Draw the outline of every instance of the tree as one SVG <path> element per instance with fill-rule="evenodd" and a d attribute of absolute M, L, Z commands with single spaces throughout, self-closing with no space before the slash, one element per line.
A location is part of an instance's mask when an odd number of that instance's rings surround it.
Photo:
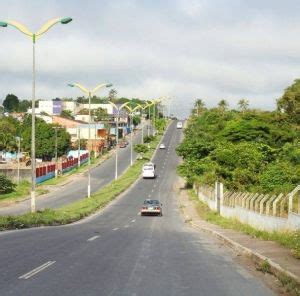
<path fill-rule="evenodd" d="M 18 124 L 15 119 L 9 118 L 4 118 L 0 119 L 0 150 L 11 151 L 15 151 L 17 146 L 15 138 L 17 134 L 17 130 Z"/>
<path fill-rule="evenodd" d="M 137 153 L 145 153 L 149 150 L 147 146 L 148 145 L 142 144 L 137 144 L 135 145 L 134 146 L 134 151 Z"/>
<path fill-rule="evenodd" d="M 285 89 L 283 96 L 279 99 L 277 101 L 277 106 L 278 110 L 287 114 L 290 119 L 298 124 L 300 123 L 300 79 L 296 79 L 292 85 Z"/>
<path fill-rule="evenodd" d="M 223 99 L 219 101 L 218 106 L 218 107 L 222 114 L 224 114 L 226 110 L 227 110 L 229 106 L 227 101 Z"/>
<path fill-rule="evenodd" d="M 243 115 L 248 108 L 249 106 L 249 101 L 246 99 L 240 99 L 238 103 L 239 109 L 242 111 Z"/>
<path fill-rule="evenodd" d="M 27 112 L 28 108 L 30 108 L 32 104 L 31 101 L 27 100 L 22 100 L 19 102 L 18 111 L 21 112 Z"/>
<path fill-rule="evenodd" d="M 18 97 L 13 94 L 8 94 L 3 102 L 3 105 L 5 109 L 5 111 L 9 112 L 18 111 L 19 104 L 19 100 Z"/>
<path fill-rule="evenodd" d="M 108 116 L 107 111 L 106 109 L 100 107 L 100 108 L 95 109 L 92 113 L 93 113 L 94 119 L 96 122 L 108 120 Z"/>
<path fill-rule="evenodd" d="M 74 115 L 73 117 L 72 112 L 71 110 L 62 110 L 60 114 L 61 117 L 69 119 L 74 119 Z"/>
<path fill-rule="evenodd" d="M 81 109 L 78 113 L 80 115 L 88 115 L 89 114 L 89 110 L 86 108 Z"/>
<path fill-rule="evenodd" d="M 132 122 L 134 126 L 135 127 L 141 123 L 141 117 L 137 115 L 135 115 L 134 117 L 133 115 L 132 121 L 134 122 Z"/>
<path fill-rule="evenodd" d="M 55 156 L 55 131 L 53 127 L 58 125 L 48 124 L 43 120 L 39 118 L 36 118 L 36 158 L 42 158 L 48 160 Z M 65 154 L 71 147 L 70 134 L 64 129 L 57 129 L 57 141 L 58 145 L 57 150 L 58 156 Z M 30 151 L 31 147 L 31 115 L 27 115 L 24 119 L 22 126 L 22 135 L 23 140 L 22 142 L 22 146 L 25 151 Z"/>
<path fill-rule="evenodd" d="M 16 186 L 13 182 L 4 175 L 2 174 L 0 174 L 0 194 L 3 194 L 13 192 Z"/>
<path fill-rule="evenodd" d="M 203 111 L 204 107 L 205 109 L 205 104 L 203 100 L 201 99 L 196 99 L 194 106 L 195 107 L 197 116 L 199 116 L 201 111 Z"/>
<path fill-rule="evenodd" d="M 87 140 L 85 139 L 80 139 L 80 148 L 81 150 L 85 150 L 87 147 Z M 73 144 L 73 149 L 78 150 L 79 146 L 78 143 L 79 145 L 79 140 L 77 139 Z"/>
<path fill-rule="evenodd" d="M 114 101 L 116 98 L 117 94 L 117 90 L 113 88 L 113 89 L 110 90 L 109 93 L 108 97 L 110 101 Z"/>

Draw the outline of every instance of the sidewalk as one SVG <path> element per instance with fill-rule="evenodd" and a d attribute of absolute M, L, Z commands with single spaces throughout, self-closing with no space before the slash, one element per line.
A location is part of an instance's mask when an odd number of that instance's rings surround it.
<path fill-rule="evenodd" d="M 196 210 L 194 201 L 189 199 L 187 190 L 183 189 L 183 182 L 180 181 L 178 186 L 179 196 L 179 206 L 183 213 L 185 222 L 190 223 L 192 226 L 201 230 L 212 234 L 224 242 L 228 246 L 232 248 L 239 253 L 247 256 L 259 266 L 261 266 L 267 261 L 269 264 L 270 268 L 269 272 L 273 274 L 279 279 L 287 276 L 296 282 L 299 289 L 300 289 L 300 260 L 292 256 L 290 250 L 272 241 L 266 241 L 261 239 L 255 238 L 241 232 L 230 229 L 224 229 L 217 225 L 207 222 L 199 217 L 199 215 Z"/>

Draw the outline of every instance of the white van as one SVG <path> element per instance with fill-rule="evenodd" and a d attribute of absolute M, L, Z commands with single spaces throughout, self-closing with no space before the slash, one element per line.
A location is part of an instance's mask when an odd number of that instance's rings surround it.
<path fill-rule="evenodd" d="M 177 129 L 182 129 L 183 127 L 183 126 L 182 122 L 178 121 L 180 122 L 177 122 Z"/>
<path fill-rule="evenodd" d="M 151 162 L 144 164 L 142 170 L 143 178 L 155 178 L 155 165 Z"/>

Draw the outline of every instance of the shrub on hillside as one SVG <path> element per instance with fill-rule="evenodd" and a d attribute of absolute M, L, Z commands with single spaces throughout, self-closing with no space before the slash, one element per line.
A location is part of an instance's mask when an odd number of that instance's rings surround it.
<path fill-rule="evenodd" d="M 2 174 L 0 174 L 0 194 L 2 194 L 9 193 L 14 191 L 16 185 L 4 175 Z"/>

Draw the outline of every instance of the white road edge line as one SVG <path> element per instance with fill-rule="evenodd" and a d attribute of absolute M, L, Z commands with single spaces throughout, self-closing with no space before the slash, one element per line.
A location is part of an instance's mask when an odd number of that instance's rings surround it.
<path fill-rule="evenodd" d="M 92 241 L 100 237 L 101 236 L 97 235 L 95 236 L 94 236 L 88 239 L 87 241 Z"/>
<path fill-rule="evenodd" d="M 114 228 L 113 231 L 115 231 L 119 229 L 120 228 Z"/>
<path fill-rule="evenodd" d="M 55 263 L 57 261 L 49 261 L 40 266 L 23 275 L 18 278 L 20 279 L 28 279 L 38 273 Z"/>

